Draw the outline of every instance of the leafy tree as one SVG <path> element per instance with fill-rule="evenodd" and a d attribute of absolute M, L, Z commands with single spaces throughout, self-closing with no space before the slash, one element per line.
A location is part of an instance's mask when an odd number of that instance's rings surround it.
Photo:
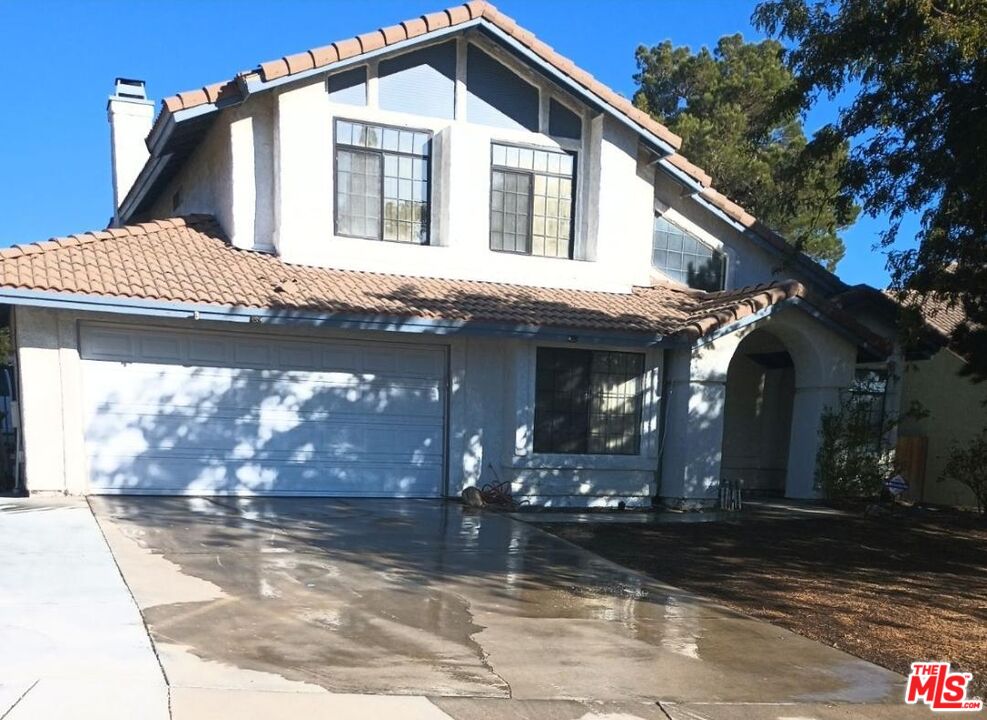
<path fill-rule="evenodd" d="M 956 348 L 971 360 L 966 371 L 979 380 L 987 379 L 987 3 L 982 0 L 837 0 L 811 3 L 806 0 L 766 0 L 758 6 L 753 17 L 758 27 L 795 45 L 786 58 L 797 79 L 780 105 L 783 111 L 808 108 L 818 97 L 847 98 L 838 120 L 813 141 L 821 150 L 853 140 L 855 145 L 843 173 L 844 186 L 862 200 L 865 212 L 891 218 L 880 240 L 888 248 L 894 286 L 904 299 L 911 296 L 962 307 L 968 320 L 952 334 Z M 894 246 L 903 216 L 917 212 L 922 215 L 917 248 L 905 249 Z"/>
<path fill-rule="evenodd" d="M 682 153 L 712 175 L 716 188 L 749 210 L 763 222 L 788 238 L 792 243 L 833 270 L 845 251 L 837 231 L 853 223 L 858 211 L 849 197 L 840 192 L 839 171 L 847 156 L 847 145 L 809 146 L 796 108 L 779 112 L 778 98 L 792 91 L 795 78 L 784 63 L 781 44 L 772 40 L 747 44 L 740 35 L 723 37 L 712 52 L 704 47 L 695 54 L 687 47 L 674 47 L 669 40 L 650 48 L 640 46 L 636 53 L 638 71 L 634 78 L 639 87 L 634 97 L 635 104 L 658 119 L 683 138 Z"/>

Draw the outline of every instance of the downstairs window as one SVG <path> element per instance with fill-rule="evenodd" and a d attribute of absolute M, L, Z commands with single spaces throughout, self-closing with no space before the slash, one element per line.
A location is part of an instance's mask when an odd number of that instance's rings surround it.
<path fill-rule="evenodd" d="M 539 348 L 537 352 L 535 400 L 534 452 L 544 453 L 636 455 L 640 449 L 641 402 L 644 355 L 637 353 L 555 348 Z"/>

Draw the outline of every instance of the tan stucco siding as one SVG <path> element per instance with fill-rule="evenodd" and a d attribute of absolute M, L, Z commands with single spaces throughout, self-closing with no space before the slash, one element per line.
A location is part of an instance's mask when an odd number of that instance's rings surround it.
<path fill-rule="evenodd" d="M 957 375 L 965 362 L 949 350 L 942 350 L 929 360 L 908 364 L 905 371 L 902 408 L 907 409 L 914 401 L 920 403 L 930 414 L 918 420 L 908 419 L 901 424 L 900 436 L 926 436 L 928 440 L 928 454 L 924 490 L 916 489 L 916 495 L 926 502 L 959 506 L 973 506 L 975 502 L 971 492 L 957 481 L 940 481 L 952 445 L 956 443 L 965 444 L 987 426 L 987 384 L 974 384 L 968 378 Z"/>

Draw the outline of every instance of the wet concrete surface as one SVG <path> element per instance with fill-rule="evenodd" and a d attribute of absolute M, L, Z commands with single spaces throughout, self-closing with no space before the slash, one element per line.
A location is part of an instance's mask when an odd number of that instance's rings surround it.
<path fill-rule="evenodd" d="M 904 680 L 892 672 L 639 575 L 506 515 L 466 513 L 458 504 L 430 501 L 299 499 L 105 498 L 93 498 L 91 504 L 147 624 L 170 685 L 199 693 L 211 688 L 283 691 L 429 696 L 466 716 L 470 698 L 639 704 L 651 718 L 658 700 L 671 703 L 888 703 L 900 706 Z M 586 706 L 573 704 L 573 718 L 585 715 Z"/>

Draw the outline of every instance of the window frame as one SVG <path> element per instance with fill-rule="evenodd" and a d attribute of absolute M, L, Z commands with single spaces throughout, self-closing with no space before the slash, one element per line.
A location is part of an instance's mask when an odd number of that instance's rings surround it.
<path fill-rule="evenodd" d="M 650 264 L 651 268 L 661 273 L 674 282 L 679 282 L 691 289 L 706 292 L 719 292 L 727 289 L 728 285 L 729 257 L 726 247 L 722 243 L 718 246 L 682 224 L 667 216 L 667 209 L 659 209 L 657 202 L 653 217 L 651 243 Z M 715 290 L 710 290 L 703 288 L 694 288 L 685 281 L 681 281 L 670 275 L 668 269 L 656 266 L 654 262 L 655 244 L 655 223 L 658 219 L 662 219 L 686 236 L 692 239 L 711 250 L 714 257 L 720 256 L 720 287 Z"/>
<path fill-rule="evenodd" d="M 492 252 L 559 260 L 575 260 L 576 234 L 576 202 L 579 164 L 578 160 L 580 152 L 559 146 L 553 147 L 531 143 L 504 141 L 492 139 L 490 143 L 490 164 L 488 198 L 488 249 Z M 535 177 L 538 175 L 570 180 L 570 229 L 566 256 L 538 255 L 533 252 L 534 237 L 533 230 L 534 223 Z M 492 227 L 489 227 L 493 204 L 493 176 L 496 171 L 529 176 L 528 211 L 528 225 L 526 233 L 528 251 L 498 249 L 492 247 Z M 572 160 L 572 172 L 571 176 L 494 164 L 494 149 L 497 145 L 570 156 Z"/>
<path fill-rule="evenodd" d="M 363 119 L 339 116 L 332 117 L 333 167 L 333 235 L 339 237 L 416 246 L 428 246 L 432 244 L 431 232 L 433 183 L 432 182 L 432 146 L 434 139 L 434 131 L 424 128 L 396 125 Z M 387 154 L 425 160 L 425 178 L 428 192 L 425 204 L 427 217 L 421 222 L 426 235 L 422 242 L 406 241 L 384 238 L 384 185 L 385 181 L 384 157 Z M 377 237 L 344 233 L 339 230 L 339 190 L 338 183 L 340 147 L 350 152 L 374 155 L 380 158 L 379 189 L 380 211 Z M 426 134 L 429 153 L 425 156 L 414 153 L 362 147 L 348 144 L 340 146 L 337 135 L 338 122 L 343 122 L 380 128 Z"/>
<path fill-rule="evenodd" d="M 878 363 L 869 363 L 865 364 L 857 364 L 854 369 L 854 379 L 846 391 L 846 395 L 849 402 L 862 402 L 868 404 L 869 429 L 873 432 L 868 444 L 872 449 L 879 451 L 883 449 L 887 429 L 886 425 L 888 413 L 888 393 L 891 387 L 892 375 L 886 364 Z M 867 386 L 868 380 L 867 375 L 873 376 L 879 383 L 883 384 L 883 390 L 877 391 Z"/>
<path fill-rule="evenodd" d="M 555 345 L 538 345 L 534 350 L 533 378 L 532 389 L 530 451 L 537 455 L 553 455 L 586 457 L 631 458 L 640 457 L 645 448 L 645 434 L 644 422 L 648 389 L 647 379 L 649 362 L 647 353 L 624 349 L 575 347 Z M 575 352 L 588 355 L 589 360 L 587 379 L 589 383 L 588 392 L 585 401 L 585 450 L 579 451 L 540 448 L 537 441 L 539 433 L 538 412 L 538 401 L 539 397 L 538 384 L 539 371 L 538 364 L 539 355 L 544 352 L 559 353 Z M 631 426 L 633 428 L 632 449 L 626 452 L 602 450 L 597 452 L 590 449 L 594 434 L 592 420 L 594 416 L 594 399 L 598 399 L 593 392 L 592 380 L 594 375 L 593 367 L 596 354 L 621 355 L 634 356 L 638 364 L 635 379 L 637 383 L 637 390 L 634 396 L 635 406 Z"/>

